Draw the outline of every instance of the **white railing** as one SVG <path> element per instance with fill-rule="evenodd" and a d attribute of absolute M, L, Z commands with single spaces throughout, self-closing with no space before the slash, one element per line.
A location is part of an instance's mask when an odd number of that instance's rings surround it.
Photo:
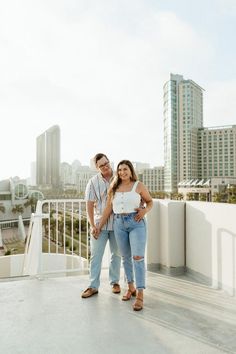
<path fill-rule="evenodd" d="M 78 199 L 65 199 L 61 200 L 49 200 L 39 201 L 37 204 L 36 212 L 32 215 L 27 237 L 23 265 L 23 275 L 31 275 L 61 272 L 87 271 L 89 260 L 89 229 L 86 214 L 86 204 L 84 200 Z"/>
<path fill-rule="evenodd" d="M 148 239 L 146 257 L 148 270 L 155 271 L 161 269 L 170 274 L 180 274 L 186 270 L 196 279 L 217 288 L 222 289 L 235 296 L 236 292 L 236 225 L 235 221 L 236 205 L 221 203 L 190 202 L 163 200 L 154 200 L 154 205 L 147 217 Z M 86 217 L 85 202 L 81 200 L 46 200 L 38 203 L 36 212 L 32 217 L 27 238 L 25 255 L 12 255 L 0 257 L 0 276 L 8 277 L 12 276 L 31 275 L 60 272 L 88 271 L 89 249 L 88 223 Z M 104 258 L 103 268 L 108 267 L 110 255 L 108 251 Z"/>

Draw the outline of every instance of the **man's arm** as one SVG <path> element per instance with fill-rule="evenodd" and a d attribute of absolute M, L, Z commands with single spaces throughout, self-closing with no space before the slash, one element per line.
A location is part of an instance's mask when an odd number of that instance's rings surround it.
<path fill-rule="evenodd" d="M 88 220 L 91 227 L 96 227 L 95 223 L 94 222 L 94 201 L 87 201 L 86 204 L 87 208 Z"/>
<path fill-rule="evenodd" d="M 103 225 L 104 225 L 111 214 L 112 212 L 112 203 L 111 198 L 109 195 L 107 201 L 106 206 L 103 212 L 102 217 L 100 220 L 98 227 L 98 232 L 100 233 L 101 230 Z"/>
<path fill-rule="evenodd" d="M 88 201 L 86 202 L 87 210 L 88 219 L 91 229 L 91 233 L 93 236 L 93 237 L 97 239 L 98 237 L 97 232 L 97 228 L 94 221 L 94 201 Z"/>

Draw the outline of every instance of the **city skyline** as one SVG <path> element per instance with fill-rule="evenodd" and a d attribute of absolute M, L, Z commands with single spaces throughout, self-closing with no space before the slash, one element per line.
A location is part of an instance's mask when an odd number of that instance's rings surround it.
<path fill-rule="evenodd" d="M 187 79 L 192 79 L 205 90 L 203 96 L 203 127 L 232 125 L 236 123 L 236 102 L 235 98 L 236 82 L 234 65 L 236 53 L 233 47 L 236 11 L 236 3 L 230 0 L 214 2 L 214 9 L 210 0 L 190 4 L 186 1 L 131 1 L 129 3 L 103 0 L 97 4 L 94 0 L 88 4 L 84 1 L 42 1 L 36 5 L 28 1 L 14 1 L 0 4 L 0 17 L 2 26 L 0 39 L 1 57 L 0 110 L 2 134 L 0 141 L 1 159 L 0 180 L 17 175 L 23 178 L 30 176 L 30 162 L 36 160 L 36 137 L 53 125 L 59 125 L 61 129 L 61 160 L 69 163 L 77 159 L 84 165 L 88 165 L 92 156 L 99 151 L 107 153 L 111 161 L 118 162 L 121 158 L 150 163 L 152 167 L 164 165 L 163 150 L 163 85 L 169 78 L 170 73 L 183 75 Z"/>
<path fill-rule="evenodd" d="M 36 171 L 36 184 L 39 185 L 45 186 L 49 185 L 57 188 L 60 184 L 60 153 L 61 149 L 60 144 L 60 126 L 52 126 L 42 133 L 37 137 L 37 148 Z"/>

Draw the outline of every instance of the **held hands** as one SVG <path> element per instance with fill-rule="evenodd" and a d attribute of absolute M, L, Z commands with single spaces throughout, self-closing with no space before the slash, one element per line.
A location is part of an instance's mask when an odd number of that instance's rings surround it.
<path fill-rule="evenodd" d="M 136 214 L 134 219 L 139 222 L 143 219 L 146 213 L 146 208 L 137 208 L 134 210 L 138 213 Z"/>
<path fill-rule="evenodd" d="M 91 232 L 92 236 L 96 239 L 98 239 L 99 235 L 101 231 L 101 230 L 98 226 L 95 226 L 91 227 Z"/>

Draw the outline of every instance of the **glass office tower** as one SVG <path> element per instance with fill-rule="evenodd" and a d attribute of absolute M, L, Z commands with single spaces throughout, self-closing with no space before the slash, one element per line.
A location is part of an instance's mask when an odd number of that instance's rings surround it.
<path fill-rule="evenodd" d="M 184 80 L 182 75 L 176 75 L 170 74 L 170 80 L 165 83 L 164 88 L 164 188 L 166 192 L 176 192 L 178 183 L 183 180 L 197 178 L 198 176 L 198 150 L 197 146 L 198 128 L 203 127 L 203 89 L 192 80 Z"/>

